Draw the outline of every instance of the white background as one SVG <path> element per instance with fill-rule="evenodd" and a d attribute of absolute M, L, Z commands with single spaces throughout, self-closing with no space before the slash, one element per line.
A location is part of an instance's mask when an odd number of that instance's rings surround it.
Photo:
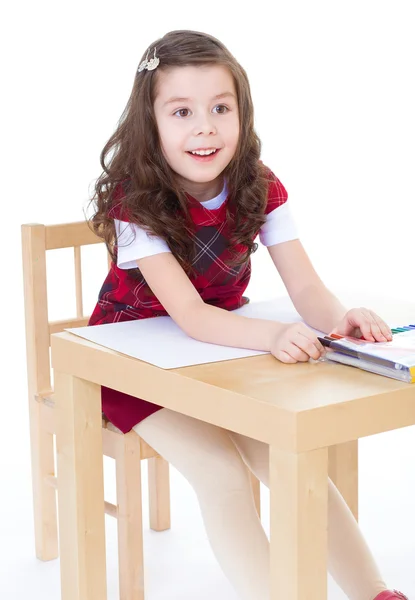
<path fill-rule="evenodd" d="M 2 134 L 2 252 L 1 301 L 2 329 L 1 368 L 3 413 L 0 440 L 0 598 L 59 598 L 59 561 L 43 565 L 34 559 L 33 547 L 20 242 L 20 224 L 29 222 L 56 223 L 81 220 L 95 178 L 100 174 L 99 153 L 114 129 L 130 93 L 136 67 L 147 45 L 171 29 L 191 29 L 211 33 L 223 41 L 249 73 L 256 112 L 256 128 L 263 142 L 263 159 L 286 185 L 303 242 L 323 280 L 334 289 L 345 288 L 413 301 L 415 294 L 412 260 L 415 219 L 413 174 L 415 129 L 413 72 L 415 24 L 410 0 L 349 0 L 283 0 L 271 3 L 260 0 L 250 4 L 231 2 L 122 1 L 16 2 L 6 9 L 1 42 L 2 77 L 1 114 Z M 415 595 L 415 557 L 413 504 L 415 441 L 412 428 L 362 441 L 361 448 L 361 525 L 390 585 Z M 147 598 L 235 598 L 208 548 L 192 490 L 179 474 L 172 470 L 173 531 L 156 535 L 146 529 Z M 51 270 L 50 311 L 52 319 L 67 316 L 72 310 L 71 257 L 63 251 L 48 261 Z M 278 295 L 284 290 L 263 248 L 254 256 L 254 273 L 248 293 L 253 301 Z M 85 312 L 91 311 L 105 272 L 103 253 L 96 249 L 85 254 Z M 114 523 L 108 522 L 109 598 L 117 598 Z M 108 496 L 113 493 L 111 464 L 106 464 Z M 330 586 L 331 597 L 342 598 L 335 585 Z M 264 489 L 264 513 L 268 498 Z"/>

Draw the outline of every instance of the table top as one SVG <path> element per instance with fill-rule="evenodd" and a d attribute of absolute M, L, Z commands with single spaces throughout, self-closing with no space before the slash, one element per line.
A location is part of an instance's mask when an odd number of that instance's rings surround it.
<path fill-rule="evenodd" d="M 100 385 L 104 385 L 265 442 L 274 444 L 281 449 L 294 452 L 302 452 L 321 447 L 329 446 L 377 433 L 415 424 L 415 384 L 408 384 L 346 366 L 322 362 L 312 363 L 282 364 L 269 354 L 201 365 L 166 370 L 108 349 L 67 332 L 52 335 L 52 364 L 54 369 Z"/>

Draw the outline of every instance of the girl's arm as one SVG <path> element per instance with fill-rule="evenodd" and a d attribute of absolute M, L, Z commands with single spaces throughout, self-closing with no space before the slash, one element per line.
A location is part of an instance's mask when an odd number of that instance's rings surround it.
<path fill-rule="evenodd" d="M 283 323 L 266 320 L 244 317 L 214 306 L 205 304 L 194 286 L 172 253 L 165 252 L 137 260 L 138 267 L 152 291 L 171 317 L 186 334 L 201 341 L 255 350 L 270 351 L 273 343 L 278 334 L 284 327 Z"/>
<path fill-rule="evenodd" d="M 342 319 L 348 311 L 333 294 L 327 289 L 315 270 L 300 241 L 296 239 L 267 247 L 271 257 L 285 285 L 289 295 L 297 311 L 308 325 L 326 333 L 330 332 Z"/>

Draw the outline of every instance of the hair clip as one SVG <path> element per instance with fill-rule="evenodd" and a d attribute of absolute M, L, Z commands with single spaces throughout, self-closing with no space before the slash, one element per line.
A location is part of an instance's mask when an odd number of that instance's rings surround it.
<path fill-rule="evenodd" d="M 154 49 L 154 57 L 148 61 L 149 50 L 148 50 L 146 58 L 139 66 L 137 72 L 139 73 L 145 69 L 150 71 L 156 69 L 160 62 L 160 60 L 156 55 L 156 46 Z"/>

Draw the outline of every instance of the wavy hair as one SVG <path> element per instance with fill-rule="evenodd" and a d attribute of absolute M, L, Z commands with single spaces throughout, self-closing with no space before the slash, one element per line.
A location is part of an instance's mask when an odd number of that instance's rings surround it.
<path fill-rule="evenodd" d="M 111 255 L 114 260 L 115 229 L 111 211 L 121 185 L 124 192 L 120 201 L 122 212 L 128 216 L 128 221 L 143 227 L 151 234 L 157 235 L 164 240 L 187 273 L 191 273 L 193 248 L 192 237 L 193 225 L 189 214 L 186 195 L 162 153 L 153 105 L 157 91 L 157 72 L 181 66 L 218 65 L 226 67 L 233 77 L 237 94 L 240 129 L 238 143 L 234 156 L 222 174 L 226 178 L 229 195 L 227 206 L 227 219 L 233 232 L 229 242 L 231 251 L 238 243 L 246 248 L 240 259 L 232 258 L 233 264 L 242 264 L 257 247 L 254 239 L 265 219 L 265 210 L 269 177 L 267 170 L 260 160 L 261 142 L 254 129 L 254 112 L 249 82 L 245 71 L 231 53 L 219 40 L 205 33 L 186 30 L 176 30 L 169 33 L 152 43 L 142 56 L 139 65 L 148 55 L 150 59 L 156 46 L 160 65 L 153 71 L 144 70 L 136 73 L 131 94 L 115 131 L 103 148 L 100 157 L 100 162 L 103 172 L 96 181 L 94 194 L 90 201 L 95 210 L 88 222 L 96 234 L 104 240 Z"/>

